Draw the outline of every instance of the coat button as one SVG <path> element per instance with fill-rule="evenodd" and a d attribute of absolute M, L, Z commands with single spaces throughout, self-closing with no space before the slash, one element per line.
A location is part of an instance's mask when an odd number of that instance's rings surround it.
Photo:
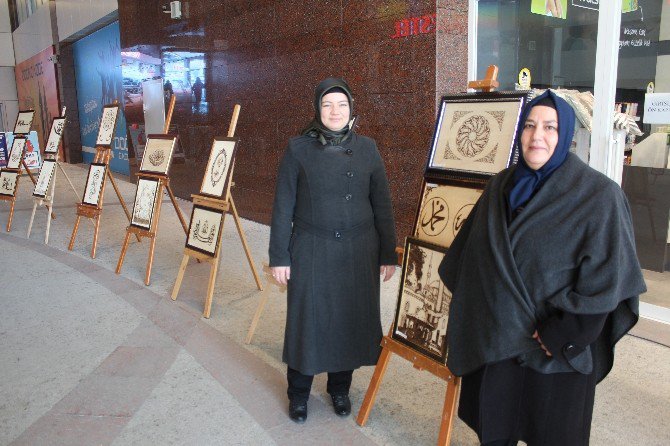
<path fill-rule="evenodd" d="M 346 194 L 344 198 L 348 201 L 351 200 L 352 196 L 351 194 Z"/>
<path fill-rule="evenodd" d="M 350 171 L 346 173 L 347 177 L 352 178 L 354 175 L 354 173 Z"/>
<path fill-rule="evenodd" d="M 352 149 L 348 149 L 344 152 L 348 155 L 351 156 L 353 154 L 353 150 Z"/>
<path fill-rule="evenodd" d="M 335 238 L 341 238 L 341 236 L 340 232 L 337 232 L 337 230 L 334 234 Z"/>

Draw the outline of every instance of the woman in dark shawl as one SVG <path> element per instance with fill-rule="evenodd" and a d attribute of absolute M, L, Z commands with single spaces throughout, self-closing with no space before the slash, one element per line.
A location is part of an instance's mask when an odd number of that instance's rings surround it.
<path fill-rule="evenodd" d="M 282 284 L 288 283 L 288 303 L 283 358 L 288 367 L 289 417 L 296 422 L 304 422 L 307 416 L 307 403 L 314 374 L 328 372 L 327 392 L 331 395 L 335 412 L 343 417 L 350 414 L 351 404 L 348 396 L 353 370 L 361 366 L 376 364 L 380 351 L 381 331 L 379 292 L 381 275 L 388 281 L 395 271 L 395 229 L 389 188 L 383 162 L 373 139 L 356 134 L 350 126 L 353 104 L 350 88 L 343 79 L 327 78 L 317 86 L 314 99 L 315 117 L 301 135 L 290 140 L 279 169 L 273 209 L 269 254 L 273 277 Z"/>
<path fill-rule="evenodd" d="M 518 163 L 493 177 L 454 241 L 440 268 L 440 276 L 453 294 L 448 327 L 448 365 L 452 372 L 463 377 L 458 415 L 476 431 L 483 445 L 514 445 L 521 440 L 532 446 L 588 446 L 596 383 L 606 376 L 613 364 L 613 346 L 638 320 L 638 295 L 646 291 L 635 249 L 629 206 L 620 187 L 605 176 L 589 167 L 569 151 L 574 129 L 574 113 L 569 104 L 549 90 L 529 103 L 522 114 L 515 139 L 522 152 Z"/>

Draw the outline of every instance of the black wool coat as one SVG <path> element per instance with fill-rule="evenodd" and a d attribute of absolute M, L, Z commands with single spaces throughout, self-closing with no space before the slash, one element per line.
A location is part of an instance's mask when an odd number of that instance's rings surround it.
<path fill-rule="evenodd" d="M 288 305 L 283 360 L 288 366 L 305 374 L 351 370 L 364 365 L 374 365 L 378 359 L 382 334 L 379 303 L 380 265 L 396 264 L 396 237 L 390 193 L 383 162 L 373 139 L 352 133 L 351 137 L 339 145 L 322 145 L 315 137 L 301 136 L 291 139 L 280 166 L 277 180 L 272 220 L 269 254 L 270 266 L 291 266 L 291 275 L 288 286 Z"/>

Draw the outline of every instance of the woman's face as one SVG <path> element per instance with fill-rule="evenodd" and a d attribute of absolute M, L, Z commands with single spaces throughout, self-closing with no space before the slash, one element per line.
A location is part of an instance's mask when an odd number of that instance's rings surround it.
<path fill-rule="evenodd" d="M 338 131 L 344 128 L 349 123 L 350 113 L 348 98 L 344 93 L 336 92 L 326 94 L 322 97 L 320 113 L 321 122 L 331 131 Z"/>
<path fill-rule="evenodd" d="M 554 108 L 545 106 L 534 106 L 531 110 L 524 125 L 521 137 L 522 154 L 526 163 L 531 169 L 536 170 L 540 169 L 550 158 L 554 152 L 558 141 L 558 119 L 556 110 Z"/>

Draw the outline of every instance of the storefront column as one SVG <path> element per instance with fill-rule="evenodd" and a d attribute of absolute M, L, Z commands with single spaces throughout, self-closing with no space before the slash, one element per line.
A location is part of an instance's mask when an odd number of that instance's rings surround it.
<path fill-rule="evenodd" d="M 468 11 L 468 81 L 476 80 L 477 74 L 477 38 L 478 16 L 478 0 L 469 0 Z"/>

